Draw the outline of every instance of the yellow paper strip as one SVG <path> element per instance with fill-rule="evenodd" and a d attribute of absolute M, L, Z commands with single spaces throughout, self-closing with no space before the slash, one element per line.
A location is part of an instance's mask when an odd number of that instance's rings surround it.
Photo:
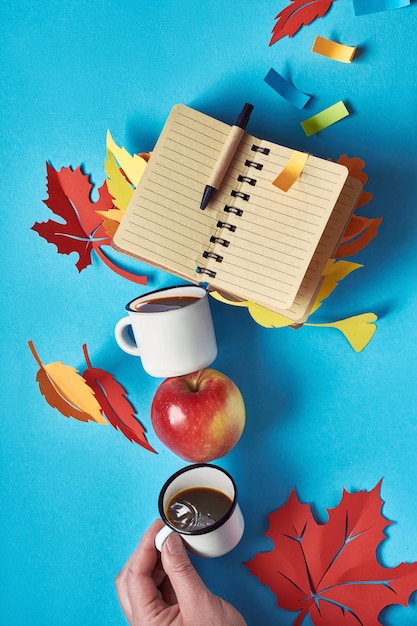
<path fill-rule="evenodd" d="M 288 191 L 301 174 L 307 161 L 309 155 L 306 153 L 297 151 L 293 151 L 288 162 L 280 173 L 273 182 L 275 186 L 286 192 Z"/>
<path fill-rule="evenodd" d="M 350 114 L 342 100 L 339 102 L 331 106 L 326 109 L 302 122 L 300 123 L 308 137 L 339 121 Z"/>
<path fill-rule="evenodd" d="M 358 47 L 344 45 L 322 37 L 317 36 L 313 45 L 312 51 L 340 62 L 349 63 L 351 62 Z"/>

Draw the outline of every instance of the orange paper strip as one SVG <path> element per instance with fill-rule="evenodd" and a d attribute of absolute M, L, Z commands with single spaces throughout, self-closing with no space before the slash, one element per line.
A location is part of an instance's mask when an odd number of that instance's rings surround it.
<path fill-rule="evenodd" d="M 357 47 L 344 45 L 322 37 L 317 36 L 313 45 L 312 51 L 337 61 L 347 63 L 351 62 L 355 54 Z"/>
<path fill-rule="evenodd" d="M 282 171 L 273 182 L 274 185 L 283 191 L 287 192 L 298 178 L 301 174 L 307 161 L 309 155 L 306 153 L 297 151 L 293 151 L 289 160 Z"/>

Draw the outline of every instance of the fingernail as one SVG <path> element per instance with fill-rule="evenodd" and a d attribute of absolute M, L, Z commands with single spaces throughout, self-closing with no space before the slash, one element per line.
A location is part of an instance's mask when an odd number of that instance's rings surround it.
<path fill-rule="evenodd" d="M 173 531 L 166 540 L 166 544 L 168 551 L 172 554 L 181 554 L 184 550 L 184 545 L 182 540 L 179 534 Z"/>

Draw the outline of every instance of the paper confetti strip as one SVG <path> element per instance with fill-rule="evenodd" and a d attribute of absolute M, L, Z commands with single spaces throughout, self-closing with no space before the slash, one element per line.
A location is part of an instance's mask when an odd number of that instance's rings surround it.
<path fill-rule="evenodd" d="M 377 12 L 392 10 L 405 7 L 410 5 L 410 0 L 353 0 L 354 12 L 356 16 L 369 14 Z"/>
<path fill-rule="evenodd" d="M 284 192 L 288 191 L 301 174 L 307 161 L 309 155 L 306 153 L 297 151 L 293 151 L 285 167 L 272 183 Z"/>
<path fill-rule="evenodd" d="M 275 69 L 271 68 L 263 80 L 280 95 L 298 109 L 302 109 L 310 99 L 310 96 L 297 89 L 292 83 L 280 75 Z"/>
<path fill-rule="evenodd" d="M 300 123 L 308 137 L 318 132 L 348 116 L 349 112 L 342 100 L 325 109 L 319 113 Z"/>
<path fill-rule="evenodd" d="M 357 46 L 349 46 L 318 36 L 317 36 L 313 45 L 312 51 L 316 53 L 340 62 L 347 63 L 351 62 L 357 49 Z"/>

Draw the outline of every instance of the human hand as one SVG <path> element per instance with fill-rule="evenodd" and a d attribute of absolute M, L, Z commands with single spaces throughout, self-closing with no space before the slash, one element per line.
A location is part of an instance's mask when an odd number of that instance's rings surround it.
<path fill-rule="evenodd" d="M 174 532 L 164 542 L 161 555 L 154 545 L 156 535 L 163 525 L 162 520 L 156 520 L 143 536 L 137 548 L 116 578 L 116 587 L 119 601 L 130 626 L 246 626 L 244 619 L 232 605 L 210 592 L 197 573 L 190 560 L 180 535 Z"/>

